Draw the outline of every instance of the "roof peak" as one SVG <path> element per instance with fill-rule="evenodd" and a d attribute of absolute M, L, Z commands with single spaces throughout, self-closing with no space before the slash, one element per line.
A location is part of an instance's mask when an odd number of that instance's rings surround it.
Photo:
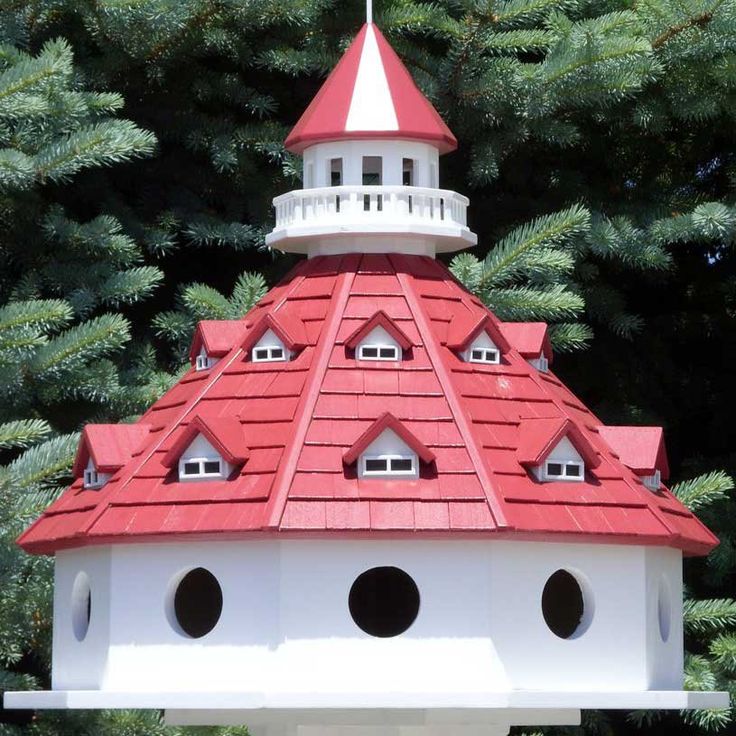
<path fill-rule="evenodd" d="M 435 146 L 443 153 L 454 150 L 457 146 L 456 139 L 430 102 L 418 88 L 406 67 L 375 24 L 369 17 L 286 139 L 285 146 L 293 152 L 300 153 L 309 146 L 322 142 L 341 140 L 373 138 L 423 141 Z"/>

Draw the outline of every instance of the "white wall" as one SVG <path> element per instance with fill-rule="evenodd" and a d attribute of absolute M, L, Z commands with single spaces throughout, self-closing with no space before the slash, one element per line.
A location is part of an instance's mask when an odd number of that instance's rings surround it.
<path fill-rule="evenodd" d="M 77 550 L 65 551 L 57 554 L 55 563 L 53 640 L 52 649 L 52 688 L 82 689 L 98 688 L 104 680 L 110 643 L 109 621 L 110 617 L 112 571 L 111 572 L 112 552 L 110 547 L 90 547 Z M 84 640 L 80 641 L 75 636 L 73 618 L 74 614 L 73 595 L 75 581 L 81 572 L 88 577 L 91 591 L 91 613 L 89 626 Z"/>
<path fill-rule="evenodd" d="M 527 689 L 605 691 L 674 688 L 680 683 L 682 655 L 679 552 L 630 546 L 551 544 L 494 541 L 340 540 L 256 540 L 249 542 L 125 545 L 111 549 L 86 549 L 58 554 L 54 649 L 54 687 L 120 690 L 193 691 L 234 690 L 281 693 L 342 693 L 477 693 Z M 348 593 L 355 578 L 366 569 L 383 565 L 398 566 L 414 578 L 421 595 L 420 613 L 412 627 L 398 638 L 380 639 L 365 634 L 354 624 L 348 609 Z M 175 580 L 199 565 L 216 575 L 223 590 L 223 614 L 214 631 L 199 640 L 175 632 L 167 617 Z M 579 637 L 564 641 L 548 631 L 539 604 L 547 577 L 561 567 L 587 581 L 595 609 L 588 630 Z M 88 638 L 80 644 L 73 635 L 68 609 L 71 582 L 77 569 L 87 570 L 93 586 L 93 614 Z M 663 573 L 673 588 L 672 627 L 667 643 L 658 638 L 654 589 Z"/>
<path fill-rule="evenodd" d="M 399 185 L 403 184 L 402 158 L 414 159 L 414 186 L 439 188 L 439 182 L 431 183 L 433 166 L 435 178 L 439 177 L 439 154 L 436 148 L 429 144 L 411 141 L 381 140 L 368 140 L 340 141 L 313 145 L 305 150 L 303 155 L 305 175 L 311 165 L 313 174 L 313 181 L 305 183 L 304 188 L 314 188 L 330 186 L 330 160 L 336 158 L 343 158 L 343 185 L 362 185 L 362 160 L 364 156 L 379 156 L 383 158 L 383 170 L 382 185 Z"/>

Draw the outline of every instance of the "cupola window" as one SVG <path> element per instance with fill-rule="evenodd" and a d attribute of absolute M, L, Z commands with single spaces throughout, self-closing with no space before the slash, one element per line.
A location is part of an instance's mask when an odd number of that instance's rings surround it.
<path fill-rule="evenodd" d="M 334 158 L 329 160 L 329 174 L 328 179 L 331 186 L 341 186 L 343 182 L 343 158 Z"/>
<path fill-rule="evenodd" d="M 402 348 L 398 343 L 386 330 L 379 326 L 377 326 L 357 345 L 356 355 L 358 360 L 400 361 L 402 358 Z"/>
<path fill-rule="evenodd" d="M 500 364 L 501 353 L 498 347 L 490 338 L 487 333 L 483 332 L 477 337 L 461 355 L 466 362 L 492 364 Z"/>
<path fill-rule="evenodd" d="M 252 348 L 252 362 L 269 362 L 288 361 L 291 357 L 284 344 L 270 328 L 264 334 Z"/>
<path fill-rule="evenodd" d="M 415 177 L 414 172 L 414 160 L 409 158 L 402 158 L 402 184 L 405 186 L 414 186 L 414 181 Z"/>

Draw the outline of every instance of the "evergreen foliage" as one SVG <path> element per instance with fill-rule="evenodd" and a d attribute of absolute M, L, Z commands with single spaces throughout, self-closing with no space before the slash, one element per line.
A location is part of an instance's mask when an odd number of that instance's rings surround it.
<path fill-rule="evenodd" d="M 0 620 L 0 687 L 48 687 L 51 584 L 49 560 L 25 556 L 13 544 L 14 537 L 66 483 L 79 429 L 88 420 L 116 421 L 136 416 L 179 376 L 197 319 L 238 317 L 293 261 L 263 252 L 272 196 L 300 185 L 300 161 L 283 150 L 282 140 L 356 31 L 364 13 L 362 0 L 262 0 L 236 3 L 217 0 L 138 0 L 134 3 L 18 0 L 0 5 Z M 561 377 L 607 422 L 665 424 L 675 479 L 677 492 L 724 540 L 707 561 L 687 561 L 687 685 L 696 688 L 734 688 L 736 626 L 732 593 L 736 556 L 736 515 L 730 478 L 736 471 L 730 428 L 736 413 L 730 367 L 736 363 L 736 216 L 734 142 L 736 107 L 736 14 L 733 0 L 435 0 L 377 0 L 374 17 L 460 140 L 460 151 L 443 159 L 443 186 L 471 194 L 471 223 L 481 246 L 452 260 L 452 271 L 504 318 L 549 320 Z M 42 713 L 31 723 L 10 720 L 4 731 L 162 733 L 155 713 Z M 725 730 L 733 714 L 726 711 L 685 715 L 587 713 L 582 728 L 593 735 L 619 729 L 690 733 Z"/>

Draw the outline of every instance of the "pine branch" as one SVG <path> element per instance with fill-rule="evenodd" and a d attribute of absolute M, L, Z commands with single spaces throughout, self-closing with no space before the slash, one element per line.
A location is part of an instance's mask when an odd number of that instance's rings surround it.
<path fill-rule="evenodd" d="M 26 419 L 0 423 L 0 449 L 5 449 L 26 448 L 35 443 L 43 439 L 50 434 L 51 428 L 47 421 L 40 419 Z"/>
<path fill-rule="evenodd" d="M 684 624 L 687 630 L 697 634 L 706 634 L 720 632 L 725 628 L 736 624 L 736 601 L 729 599 L 713 599 L 709 600 L 686 600 L 683 605 Z"/>
<path fill-rule="evenodd" d="M 717 502 L 729 498 L 728 494 L 734 487 L 734 480 L 723 471 L 714 471 L 690 480 L 679 483 L 672 487 L 671 491 L 684 505 L 694 512 L 712 505 Z"/>

